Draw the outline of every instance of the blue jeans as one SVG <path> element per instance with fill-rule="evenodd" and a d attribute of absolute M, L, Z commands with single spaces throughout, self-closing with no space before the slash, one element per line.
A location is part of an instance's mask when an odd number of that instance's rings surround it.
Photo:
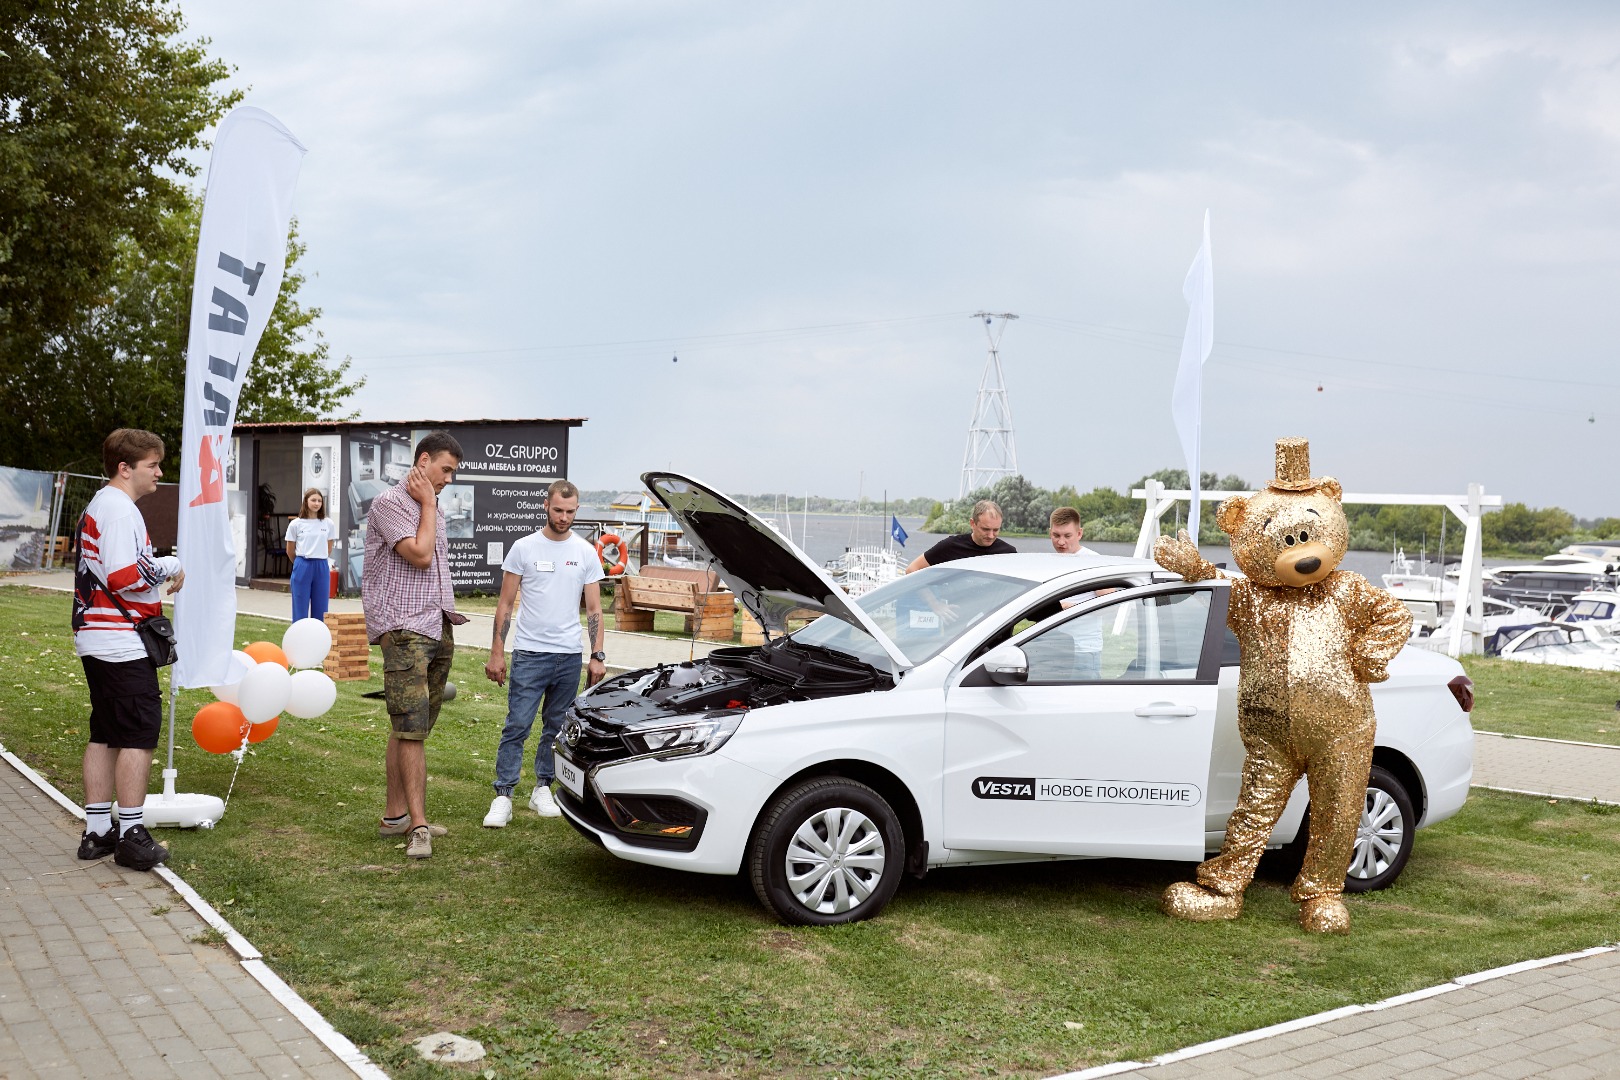
<path fill-rule="evenodd" d="M 328 609 L 330 586 L 330 568 L 327 560 L 296 557 L 292 568 L 290 585 L 292 596 L 292 617 L 294 621 L 308 617 L 323 619 Z"/>
<path fill-rule="evenodd" d="M 568 710 L 576 698 L 582 669 L 582 660 L 579 652 L 561 653 L 515 651 L 508 655 L 508 711 L 497 755 L 494 788 L 497 794 L 510 797 L 520 778 L 525 743 L 544 700 L 542 733 L 535 752 L 534 769 L 537 786 L 548 786 L 554 778 L 553 743 L 561 729 Z"/>

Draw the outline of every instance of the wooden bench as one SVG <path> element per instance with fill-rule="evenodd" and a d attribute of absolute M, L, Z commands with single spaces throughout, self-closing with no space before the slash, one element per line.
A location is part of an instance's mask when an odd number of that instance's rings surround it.
<path fill-rule="evenodd" d="M 733 638 L 735 599 L 733 593 L 719 588 L 718 576 L 709 571 L 667 567 L 648 566 L 638 575 L 627 575 L 616 583 L 614 604 L 615 624 L 617 630 L 646 632 L 652 630 L 655 612 L 663 610 L 685 613 L 688 633 L 694 631 L 701 640 L 728 641 Z"/>

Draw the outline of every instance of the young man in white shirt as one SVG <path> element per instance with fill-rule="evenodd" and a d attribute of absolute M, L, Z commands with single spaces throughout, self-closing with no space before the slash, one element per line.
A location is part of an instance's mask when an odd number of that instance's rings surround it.
<path fill-rule="evenodd" d="M 1100 678 L 1103 642 L 1101 622 L 1088 616 L 1081 616 L 1082 621 L 1074 624 L 1072 630 L 1075 654 L 1075 671 L 1078 678 L 1094 680 Z M 1073 508 L 1065 506 L 1053 510 L 1049 517 L 1049 537 L 1055 553 L 1062 554 L 1078 554 L 1082 552 L 1083 526 L 1079 513 Z M 1062 607 L 1069 608 L 1095 597 L 1115 592 L 1111 587 L 1078 594 L 1062 601 Z"/>
<path fill-rule="evenodd" d="M 78 851 L 79 859 L 94 860 L 112 854 L 118 864 L 145 872 L 168 859 L 168 851 L 154 841 L 144 826 L 144 807 L 151 765 L 161 727 L 161 697 L 156 668 L 134 623 L 162 613 L 159 587 L 167 582 L 170 595 L 181 588 L 185 576 L 177 556 L 156 557 L 137 500 L 157 490 L 165 444 L 156 434 L 138 429 L 117 429 L 105 439 L 101 453 L 108 482 L 89 502 L 81 521 L 71 620 L 76 654 L 81 658 L 90 695 L 89 739 L 83 759 L 86 823 Z M 117 795 L 116 820 L 112 800 Z"/>
<path fill-rule="evenodd" d="M 508 678 L 507 648 L 511 650 L 509 705 L 496 759 L 495 796 L 482 825 L 493 828 L 505 827 L 512 817 L 512 795 L 521 775 L 525 744 L 539 711 L 544 724 L 534 759 L 535 787 L 528 805 L 542 818 L 560 815 L 549 787 L 554 779 L 553 743 L 577 694 L 582 666 L 578 614 L 583 597 L 591 646 L 588 686 L 599 682 L 605 674 L 604 632 L 599 584 L 604 575 L 594 546 L 571 531 L 579 503 L 578 488 L 567 480 L 553 481 L 544 503 L 546 526 L 514 543 L 503 563 L 503 576 L 486 676 L 499 685 Z M 512 610 L 521 586 L 522 599 L 514 629 Z"/>

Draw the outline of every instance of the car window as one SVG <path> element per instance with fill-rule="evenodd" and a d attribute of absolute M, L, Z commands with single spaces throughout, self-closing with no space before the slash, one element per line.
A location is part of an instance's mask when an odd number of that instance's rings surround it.
<path fill-rule="evenodd" d="M 1028 580 L 944 565 L 905 575 L 855 600 L 911 664 L 920 664 L 941 651 L 987 617 L 1032 587 Z M 795 641 L 865 656 L 873 649 L 881 658 L 883 650 L 865 632 L 839 620 L 823 618 L 792 635 Z"/>
<path fill-rule="evenodd" d="M 1068 620 L 1022 643 L 1028 662 L 1028 684 L 1056 684 L 1094 682 L 1190 681 L 1198 677 L 1212 594 L 1207 590 L 1155 594 L 1109 605 Z"/>
<path fill-rule="evenodd" d="M 1081 586 L 1075 586 L 1058 595 L 1026 608 L 999 630 L 986 638 L 968 658 L 970 662 L 995 647 L 1005 643 L 1018 634 L 1068 608 L 1089 602 L 1101 592 L 1111 592 L 1132 588 L 1145 582 L 1126 579 L 1086 583 Z"/>

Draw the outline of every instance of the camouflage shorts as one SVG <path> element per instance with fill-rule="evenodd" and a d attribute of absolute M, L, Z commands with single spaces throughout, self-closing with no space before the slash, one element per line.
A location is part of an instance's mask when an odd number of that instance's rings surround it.
<path fill-rule="evenodd" d="M 395 630 L 383 634 L 380 641 L 384 664 L 384 694 L 394 736 L 401 739 L 426 740 L 437 719 L 454 652 L 452 626 L 445 620 L 440 640 L 409 630 Z"/>

